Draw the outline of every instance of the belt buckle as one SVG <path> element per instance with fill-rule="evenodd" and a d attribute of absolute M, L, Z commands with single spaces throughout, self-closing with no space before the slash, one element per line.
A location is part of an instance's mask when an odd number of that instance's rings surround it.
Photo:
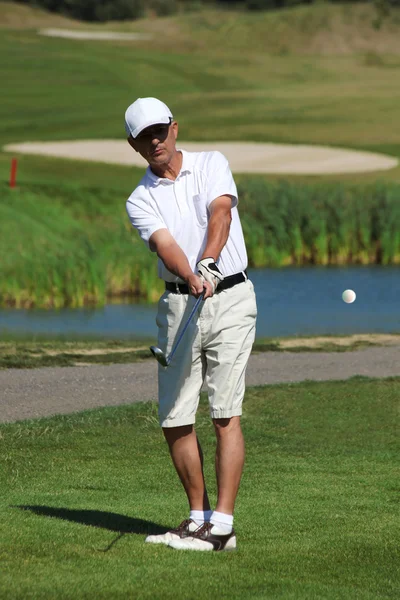
<path fill-rule="evenodd" d="M 175 282 L 176 292 L 176 294 L 180 294 L 181 296 L 181 291 L 180 291 L 178 282 Z"/>

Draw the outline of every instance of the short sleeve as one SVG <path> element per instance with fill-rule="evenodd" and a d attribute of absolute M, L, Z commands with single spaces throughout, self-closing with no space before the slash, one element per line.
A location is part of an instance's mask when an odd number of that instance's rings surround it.
<path fill-rule="evenodd" d="M 164 221 L 144 199 L 138 198 L 132 194 L 126 203 L 126 209 L 132 225 L 138 231 L 141 238 L 149 248 L 149 241 L 152 234 L 156 231 L 160 229 L 166 228 Z"/>
<path fill-rule="evenodd" d="M 213 200 L 224 195 L 230 195 L 232 198 L 232 208 L 238 204 L 238 197 L 236 185 L 227 159 L 222 153 L 216 151 L 210 153 L 210 155 L 207 172 L 208 183 L 207 194 L 207 206 L 209 206 Z"/>

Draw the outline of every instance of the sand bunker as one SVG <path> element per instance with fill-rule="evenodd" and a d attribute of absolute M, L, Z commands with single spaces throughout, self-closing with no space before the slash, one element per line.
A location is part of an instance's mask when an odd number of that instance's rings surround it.
<path fill-rule="evenodd" d="M 259 173 L 313 175 L 351 173 L 358 173 L 390 169 L 396 167 L 399 161 L 395 158 L 386 155 L 336 148 L 302 145 L 289 145 L 236 142 L 179 142 L 178 147 L 191 151 L 220 150 L 227 158 L 234 173 Z M 146 163 L 141 156 L 133 151 L 125 140 L 84 140 L 80 141 L 31 142 L 7 145 L 3 150 L 15 153 L 42 155 L 71 159 L 100 162 L 131 166 L 145 167 Z"/>
<path fill-rule="evenodd" d="M 107 31 L 86 31 L 62 29 L 53 29 L 49 28 L 39 30 L 37 34 L 52 37 L 57 37 L 84 40 L 120 40 L 124 41 L 139 40 L 147 40 L 152 38 L 151 34 L 131 33 L 127 33 Z"/>

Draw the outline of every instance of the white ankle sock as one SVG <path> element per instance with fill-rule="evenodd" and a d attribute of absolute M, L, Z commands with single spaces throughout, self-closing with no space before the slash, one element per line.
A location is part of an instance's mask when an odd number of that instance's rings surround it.
<path fill-rule="evenodd" d="M 206 520 L 206 522 L 210 521 L 210 518 L 213 512 L 212 510 L 203 511 L 199 510 L 191 510 L 190 513 L 190 517 L 194 522 L 200 526 L 203 525 Z"/>
<path fill-rule="evenodd" d="M 231 533 L 233 526 L 233 515 L 229 515 L 221 512 L 214 511 L 211 516 L 210 521 L 213 525 L 213 533 L 217 533 L 222 535 Z"/>

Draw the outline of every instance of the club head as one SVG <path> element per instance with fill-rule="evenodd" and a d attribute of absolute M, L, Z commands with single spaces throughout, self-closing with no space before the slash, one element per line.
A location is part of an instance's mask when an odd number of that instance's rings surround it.
<path fill-rule="evenodd" d="M 168 367 L 168 364 L 167 359 L 163 351 L 159 348 L 155 346 L 151 346 L 150 349 L 153 355 L 160 364 L 164 367 Z"/>

